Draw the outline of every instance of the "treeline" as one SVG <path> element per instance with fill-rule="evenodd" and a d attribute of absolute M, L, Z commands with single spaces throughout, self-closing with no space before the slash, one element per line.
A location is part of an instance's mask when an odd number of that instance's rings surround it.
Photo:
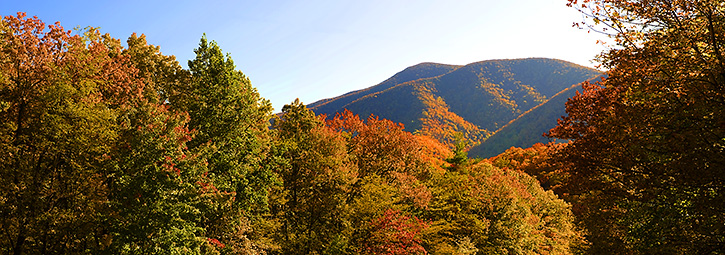
<path fill-rule="evenodd" d="M 569 204 L 541 188 L 534 177 L 484 161 L 469 161 L 460 145 L 455 151 L 431 138 L 403 131 L 403 125 L 371 116 L 365 120 L 347 111 L 325 121 L 297 101 L 285 106 L 280 116 L 274 116 L 269 102 L 262 97 L 217 44 L 203 36 L 186 70 L 171 56 L 164 56 L 158 46 L 148 45 L 144 36 L 131 35 L 124 47 L 120 41 L 91 27 L 74 34 L 57 24 L 46 26 L 41 20 L 20 14 L 2 19 L 0 51 L 0 249 L 5 254 L 318 254 L 541 253 L 567 254 L 584 243 L 581 235 L 575 228 Z"/>

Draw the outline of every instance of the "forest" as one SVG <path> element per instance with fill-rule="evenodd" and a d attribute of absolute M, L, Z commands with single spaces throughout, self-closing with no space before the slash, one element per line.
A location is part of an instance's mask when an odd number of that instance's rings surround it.
<path fill-rule="evenodd" d="M 545 136 L 559 141 L 522 148 L 513 147 L 492 158 L 470 158 L 467 152 L 478 137 L 422 119 L 424 129 L 411 132 L 404 125 L 373 115 L 362 115 L 346 110 L 330 116 L 318 115 L 297 99 L 277 113 L 215 41 L 202 36 L 187 69 L 158 46 L 148 44 L 144 35 L 133 34 L 124 42 L 93 27 L 71 30 L 22 13 L 1 18 L 0 28 L 0 253 L 10 254 L 725 254 L 725 2 L 718 0 L 566 0 L 567 4 L 584 17 L 573 26 L 595 33 L 607 33 L 615 44 L 596 58 L 606 78 L 582 83 L 574 96 L 565 101 L 566 113 Z M 451 115 L 445 102 L 429 95 L 423 103 L 432 106 L 423 115 Z"/>

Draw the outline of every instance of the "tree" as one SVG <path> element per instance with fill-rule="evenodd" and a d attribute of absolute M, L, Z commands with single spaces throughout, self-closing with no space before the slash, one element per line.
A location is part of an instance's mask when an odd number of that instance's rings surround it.
<path fill-rule="evenodd" d="M 279 169 L 279 176 L 283 179 L 284 204 L 281 209 L 283 221 L 281 242 L 284 254 L 323 254 L 346 244 L 340 243 L 349 238 L 348 199 L 352 186 L 357 177 L 357 169 L 347 152 L 345 141 L 339 134 L 326 127 L 322 119 L 316 116 L 296 99 L 292 104 L 283 106 L 281 118 L 275 121 L 274 128 L 278 134 L 278 147 L 282 152 L 282 157 L 288 160 L 288 165 Z"/>
<path fill-rule="evenodd" d="M 537 143 L 531 147 L 523 149 L 514 147 L 510 148 L 496 157 L 489 159 L 490 163 L 499 168 L 524 172 L 536 178 L 545 190 L 552 190 L 560 196 L 566 199 L 566 194 L 561 189 L 562 185 L 569 182 L 568 176 L 563 170 L 565 167 L 561 165 L 563 162 L 558 161 L 554 158 L 557 152 L 567 145 L 563 143 L 551 142 L 547 144 Z"/>
<path fill-rule="evenodd" d="M 202 221 L 202 210 L 216 206 L 227 206 L 231 202 L 230 195 L 221 192 L 213 187 L 207 177 L 205 158 L 189 151 L 185 144 L 192 138 L 193 134 L 186 126 L 188 115 L 184 113 L 172 113 L 167 110 L 168 106 L 151 103 L 144 103 L 134 108 L 121 118 L 119 145 L 108 155 L 113 161 L 106 167 L 112 170 L 108 173 L 109 185 L 108 199 L 111 210 L 106 219 L 107 229 L 111 236 L 107 237 L 108 247 L 104 251 L 110 254 L 163 254 L 200 254 L 214 249 L 213 238 L 206 238 L 206 232 Z"/>
<path fill-rule="evenodd" d="M 399 212 L 398 216 L 407 217 L 418 215 L 427 209 L 432 198 L 431 192 L 427 182 L 431 177 L 444 171 L 445 158 L 452 154 L 449 149 L 434 139 L 426 136 L 414 135 L 405 131 L 402 124 L 398 124 L 371 115 L 364 121 L 349 111 L 343 111 L 327 122 L 328 126 L 345 138 L 347 149 L 358 169 L 358 176 L 348 200 L 351 208 L 351 221 L 354 231 L 350 239 L 351 250 L 358 253 L 366 253 L 373 246 L 391 244 L 381 240 L 376 244 L 369 243 L 373 229 L 379 233 L 389 233 L 390 229 L 377 227 L 373 224 L 386 217 L 385 213 L 390 210 Z M 414 243 L 407 242 L 407 247 L 415 247 Z"/>
<path fill-rule="evenodd" d="M 135 68 L 138 70 L 137 77 L 143 81 L 145 85 L 144 95 L 149 100 L 160 103 L 167 101 L 171 97 L 177 98 L 181 96 L 177 94 L 186 92 L 180 89 L 181 87 L 190 85 L 190 75 L 188 70 L 184 70 L 174 56 L 167 56 L 162 54 L 159 46 L 149 45 L 144 34 L 138 36 L 134 32 L 126 41 L 128 47 L 122 51 L 122 54 L 128 57 Z M 121 47 L 120 42 L 116 41 L 112 47 Z M 169 95 L 169 93 L 177 93 L 173 95 Z M 104 40 L 109 42 L 112 40 Z"/>
<path fill-rule="evenodd" d="M 210 148 L 204 147 L 191 151 L 186 146 L 196 132 L 188 128 L 189 117 L 187 113 L 171 110 L 167 103 L 168 93 L 188 81 L 188 72 L 182 69 L 172 56 L 165 56 L 160 53 L 159 47 L 147 44 L 144 36 L 139 37 L 134 34 L 127 40 L 128 48 L 124 50 L 119 41 L 106 34 L 100 37 L 97 29 L 89 28 L 85 33 L 88 38 L 103 38 L 103 42 L 110 50 L 110 56 L 120 56 L 129 60 L 125 64 L 134 69 L 134 79 L 144 82 L 143 98 L 116 118 L 119 135 L 108 154 L 110 159 L 105 167 L 107 174 L 105 182 L 108 186 L 108 200 L 109 210 L 104 216 L 104 245 L 101 252 L 110 254 L 165 253 L 199 254 L 204 253 L 232 252 L 239 248 L 239 241 L 217 240 L 218 236 L 207 237 L 207 230 L 203 220 L 204 213 L 230 207 L 233 200 L 232 193 L 219 190 L 208 177 L 207 157 Z M 240 240 L 243 245 L 252 245 L 246 240 Z"/>
<path fill-rule="evenodd" d="M 269 101 L 262 98 L 244 74 L 236 69 L 230 56 L 224 56 L 220 48 L 214 41 L 210 42 L 203 36 L 197 49 L 195 59 L 189 61 L 190 83 L 172 83 L 167 93 L 171 107 L 176 110 L 188 112 L 190 117 L 188 126 L 197 133 L 187 144 L 191 151 L 206 151 L 206 157 L 209 165 L 208 177 L 211 185 L 217 188 L 220 192 L 230 194 L 233 202 L 227 206 L 210 207 L 203 215 L 207 233 L 210 238 L 218 239 L 232 249 L 245 249 L 248 237 L 257 238 L 257 234 L 251 229 L 246 229 L 246 225 L 259 223 L 262 219 L 260 215 L 266 211 L 268 192 L 275 179 L 272 169 L 274 160 L 270 156 L 270 136 L 268 128 L 272 109 Z"/>
<path fill-rule="evenodd" d="M 384 177 L 392 177 L 391 172 L 403 173 L 421 177 L 428 175 L 440 166 L 433 165 L 424 159 L 430 158 L 422 154 L 428 151 L 423 149 L 422 140 L 417 138 L 412 134 L 405 131 L 402 124 L 379 118 L 373 115 L 369 116 L 365 122 L 346 109 L 343 113 L 338 113 L 333 119 L 328 121 L 328 125 L 336 131 L 344 133 L 348 139 L 348 152 L 354 155 L 360 172 L 361 177 L 374 174 Z"/>
<path fill-rule="evenodd" d="M 385 213 L 371 222 L 369 232 L 369 236 L 365 242 L 365 248 L 363 252 L 366 254 L 387 254 L 391 255 L 406 254 L 428 254 L 421 244 L 420 236 L 420 232 L 428 226 L 416 217 L 409 217 L 396 210 L 388 209 Z"/>
<path fill-rule="evenodd" d="M 97 33 L 82 37 L 65 30 L 59 23 L 47 26 L 36 17 L 27 18 L 23 12 L 17 15 L 4 17 L 0 25 L 0 149 L 0 233 L 0 250 L 9 253 L 73 253 L 102 248 L 105 235 L 100 224 L 102 214 L 106 213 L 105 164 L 109 161 L 108 153 L 117 137 L 116 118 L 142 97 L 143 84 L 133 79 L 134 69 L 128 65 L 127 59 L 105 45 Z"/>
<path fill-rule="evenodd" d="M 596 84 L 584 83 L 582 92 L 567 102 L 567 116 L 560 119 L 557 127 L 550 131 L 550 137 L 572 140 L 559 154 L 560 161 L 572 163 L 565 171 L 571 177 L 567 190 L 576 200 L 575 206 L 584 225 L 590 229 L 588 238 L 592 243 L 591 252 L 704 254 L 725 252 L 725 236 L 724 185 L 725 111 L 723 87 L 725 80 L 725 57 L 722 50 L 725 43 L 725 21 L 722 2 L 711 0 L 683 1 L 635 1 L 589 0 L 584 1 L 568 0 L 570 6 L 575 6 L 589 18 L 580 24 L 612 35 L 617 45 L 601 55 L 600 60 L 608 70 L 606 80 Z"/>

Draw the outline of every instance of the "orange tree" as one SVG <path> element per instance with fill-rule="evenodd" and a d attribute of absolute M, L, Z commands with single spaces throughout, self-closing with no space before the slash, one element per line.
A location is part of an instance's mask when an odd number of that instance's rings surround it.
<path fill-rule="evenodd" d="M 561 165 L 561 163 L 553 159 L 557 151 L 567 144 L 551 142 L 547 144 L 537 143 L 528 148 L 522 148 L 512 147 L 495 157 L 488 159 L 494 166 L 502 168 L 520 171 L 524 172 L 538 179 L 541 186 L 547 190 L 552 190 L 560 196 L 565 195 L 561 188 L 564 183 L 568 182 L 568 178 Z"/>
<path fill-rule="evenodd" d="M 347 110 L 327 121 L 327 126 L 345 139 L 348 153 L 357 167 L 358 177 L 353 184 L 348 199 L 350 210 L 350 223 L 353 229 L 350 237 L 348 253 L 377 253 L 380 247 L 403 246 L 402 253 L 411 253 L 424 252 L 418 242 L 419 232 L 425 225 L 407 221 L 427 209 L 432 197 L 427 182 L 432 175 L 440 173 L 444 158 L 451 154 L 448 149 L 433 139 L 414 135 L 403 130 L 403 125 L 371 115 L 365 121 Z M 409 236 L 406 242 L 381 237 L 389 234 Z M 387 226 L 381 222 L 394 223 L 395 227 Z M 395 212 L 393 216 L 389 215 L 385 216 L 385 212 Z"/>
<path fill-rule="evenodd" d="M 421 242 L 418 238 L 418 233 L 427 227 L 426 224 L 416 217 L 410 217 L 399 214 L 402 213 L 388 208 L 383 215 L 373 220 L 370 225 L 369 234 L 370 236 L 363 241 L 364 245 L 363 252 L 367 254 L 388 254 L 392 255 L 415 254 L 427 254 L 426 250 L 422 247 Z"/>
<path fill-rule="evenodd" d="M 559 120 L 558 126 L 550 131 L 549 136 L 571 140 L 570 144 L 561 150 L 560 159 L 572 165 L 565 170 L 570 177 L 567 190 L 575 199 L 581 221 L 589 230 L 588 240 L 592 242 L 591 252 L 646 253 L 720 253 L 725 252 L 725 182 L 725 56 L 723 52 L 725 41 L 725 7 L 722 1 L 709 0 L 679 1 L 568 0 L 569 5 L 577 7 L 587 18 L 579 24 L 611 35 L 617 45 L 599 57 L 609 77 L 598 84 L 584 84 L 582 92 L 566 103 L 568 116 Z"/>

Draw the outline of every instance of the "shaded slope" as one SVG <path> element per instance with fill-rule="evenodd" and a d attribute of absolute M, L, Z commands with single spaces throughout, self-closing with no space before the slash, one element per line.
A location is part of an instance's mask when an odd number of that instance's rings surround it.
<path fill-rule="evenodd" d="M 480 144 L 471 148 L 468 153 L 470 157 L 485 158 L 489 158 L 497 155 L 512 147 L 527 148 L 536 143 L 546 143 L 550 140 L 542 135 L 555 126 L 559 117 L 565 115 L 565 103 L 568 98 L 573 96 L 576 90 L 574 85 L 546 102 L 526 112 L 497 131 L 487 139 Z"/>
<path fill-rule="evenodd" d="M 371 113 L 381 118 L 387 119 L 404 124 L 407 131 L 412 131 L 418 129 L 420 125 L 419 121 L 423 114 L 422 110 L 424 107 L 423 102 L 419 99 L 416 87 L 417 83 L 407 82 L 387 89 L 379 92 L 366 95 L 352 102 L 337 110 L 328 112 L 321 112 L 328 114 L 328 117 L 334 116 L 335 112 L 341 112 L 345 109 L 347 109 L 363 118 L 367 118 Z M 315 114 L 321 114 L 315 110 Z"/>
<path fill-rule="evenodd" d="M 577 90 L 581 85 L 575 84 L 557 94 L 546 102 L 529 110 L 497 131 L 487 139 L 480 144 L 470 149 L 469 153 L 469 157 L 488 158 L 496 156 L 508 149 L 512 147 L 527 148 L 537 143 L 547 143 L 551 140 L 542 135 L 557 125 L 557 120 L 562 116 L 566 115 L 565 108 L 565 104 L 567 100 L 575 95 Z"/>

